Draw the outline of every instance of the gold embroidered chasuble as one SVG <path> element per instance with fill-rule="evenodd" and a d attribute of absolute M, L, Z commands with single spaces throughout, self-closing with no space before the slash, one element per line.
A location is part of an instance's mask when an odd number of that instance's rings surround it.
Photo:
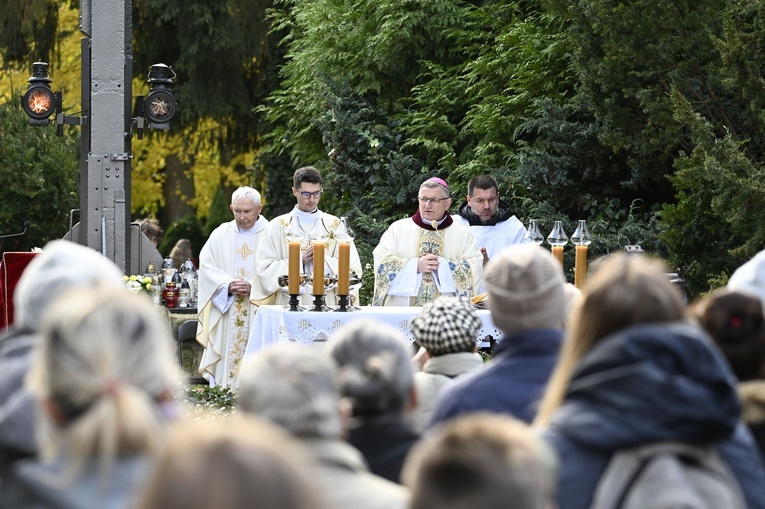
<path fill-rule="evenodd" d="M 433 275 L 429 273 L 422 274 L 422 281 L 415 296 L 392 295 L 388 293 L 394 281 L 408 263 L 415 263 L 420 256 L 431 253 L 447 260 L 449 271 L 452 277 L 457 295 L 469 297 L 474 295 L 482 276 L 482 257 L 469 228 L 455 223 L 439 232 L 419 227 L 410 217 L 393 223 L 381 238 L 380 242 L 373 252 L 375 267 L 375 286 L 373 300 L 373 305 L 382 306 L 420 306 L 437 298 L 440 294 Z"/>

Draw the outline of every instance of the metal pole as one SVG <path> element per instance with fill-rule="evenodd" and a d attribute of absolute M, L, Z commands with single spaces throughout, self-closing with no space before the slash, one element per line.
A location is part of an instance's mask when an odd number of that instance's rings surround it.
<path fill-rule="evenodd" d="M 88 150 L 83 152 L 81 163 L 85 168 L 81 175 L 81 220 L 79 236 L 80 243 L 103 253 L 124 270 L 129 269 L 130 176 L 132 152 L 130 135 L 132 86 L 132 40 L 131 0 L 100 0 L 96 2 L 82 1 L 81 6 L 81 30 L 90 38 L 83 40 L 82 67 L 83 109 L 88 121 L 83 126 L 83 150 L 87 139 Z"/>

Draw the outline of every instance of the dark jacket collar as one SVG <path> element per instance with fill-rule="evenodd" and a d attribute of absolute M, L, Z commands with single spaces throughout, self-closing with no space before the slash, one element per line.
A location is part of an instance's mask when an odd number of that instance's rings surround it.
<path fill-rule="evenodd" d="M 509 203 L 500 200 L 497 211 L 493 217 L 486 223 L 482 223 L 480 217 L 473 213 L 472 209 L 468 205 L 466 199 L 460 206 L 458 210 L 458 215 L 462 217 L 468 221 L 470 226 L 492 226 L 510 219 L 514 214 L 512 209 Z"/>

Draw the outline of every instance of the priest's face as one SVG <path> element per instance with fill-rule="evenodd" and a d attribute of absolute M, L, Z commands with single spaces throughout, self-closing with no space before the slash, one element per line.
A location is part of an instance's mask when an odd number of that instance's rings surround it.
<path fill-rule="evenodd" d="M 293 194 L 297 200 L 297 208 L 303 212 L 313 212 L 318 206 L 322 191 L 321 184 L 317 183 L 302 182 L 299 188 L 292 187 Z"/>
<path fill-rule="evenodd" d="M 440 186 L 431 188 L 429 187 L 421 187 L 418 196 L 420 217 L 427 222 L 434 220 L 438 221 L 442 219 L 452 203 L 452 199 L 448 196 L 448 192 Z"/>
<path fill-rule="evenodd" d="M 230 207 L 231 211 L 233 212 L 236 223 L 240 230 L 250 230 L 258 219 L 260 211 L 262 210 L 262 204 L 255 204 L 250 198 L 239 198 L 234 200 Z"/>
<path fill-rule="evenodd" d="M 483 189 L 475 188 L 472 195 L 466 197 L 468 205 L 474 214 L 479 217 L 482 223 L 486 223 L 496 214 L 499 203 L 499 199 L 497 189 L 493 187 L 489 189 Z"/>

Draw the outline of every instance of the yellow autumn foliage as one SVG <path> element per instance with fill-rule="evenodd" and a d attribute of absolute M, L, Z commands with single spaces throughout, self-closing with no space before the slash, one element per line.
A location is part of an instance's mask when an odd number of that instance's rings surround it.
<path fill-rule="evenodd" d="M 233 186 L 251 184 L 248 176 L 236 171 L 237 167 L 250 167 L 255 159 L 256 153 L 252 151 L 231 156 L 225 165 L 221 161 L 221 154 L 214 140 L 219 138 L 210 134 L 225 130 L 226 126 L 212 119 L 204 119 L 194 126 L 181 129 L 176 121 L 167 132 L 145 130 L 143 139 L 139 141 L 134 131 L 132 142 L 134 159 L 132 165 L 131 210 L 133 214 L 142 216 L 155 216 L 158 210 L 165 205 L 166 200 L 179 198 L 163 196 L 164 170 L 166 158 L 170 155 L 175 155 L 183 162 L 191 165 L 187 177 L 193 180 L 195 196 L 187 200 L 200 218 L 207 215 L 213 196 L 221 180 Z M 54 90 L 63 92 L 63 107 L 66 114 L 75 116 L 81 113 L 81 85 L 80 78 L 81 60 L 80 41 L 84 36 L 79 30 L 79 10 L 70 8 L 68 3 L 63 3 L 59 12 L 59 33 L 55 61 L 48 62 Z M 31 60 L 26 68 L 18 69 L 7 68 L 0 58 L 0 102 L 12 101 L 12 90 L 23 93 L 31 72 Z M 148 94 L 148 84 L 142 78 L 133 80 L 133 96 Z M 74 129 L 68 125 L 65 129 Z"/>

